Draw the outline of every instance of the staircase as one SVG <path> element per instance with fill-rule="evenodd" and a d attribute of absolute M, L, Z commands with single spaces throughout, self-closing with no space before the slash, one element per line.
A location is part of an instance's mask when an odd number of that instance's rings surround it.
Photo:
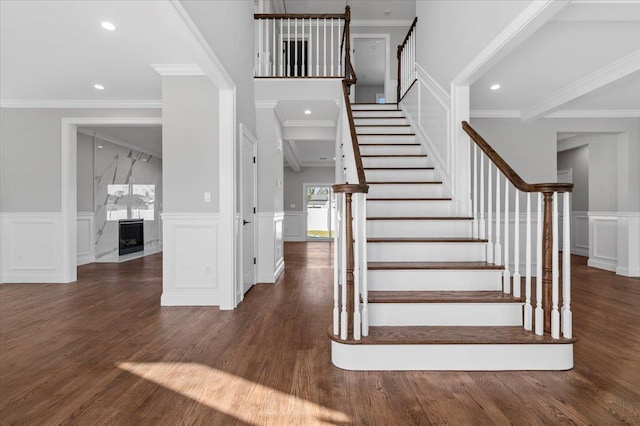
<path fill-rule="evenodd" d="M 369 190 L 366 201 L 366 242 L 368 301 L 359 300 L 368 310 L 368 331 L 359 339 L 344 339 L 330 331 L 333 363 L 340 368 L 351 370 L 562 370 L 573 368 L 573 339 L 537 335 L 523 328 L 523 299 L 503 292 L 503 267 L 487 262 L 487 239 L 472 238 L 473 218 L 457 215 L 454 203 L 407 120 L 396 104 L 351 104 L 362 162 Z"/>

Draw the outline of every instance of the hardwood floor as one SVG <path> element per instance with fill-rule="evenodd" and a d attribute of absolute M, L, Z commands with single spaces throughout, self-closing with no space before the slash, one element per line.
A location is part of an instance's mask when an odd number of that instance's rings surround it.
<path fill-rule="evenodd" d="M 331 366 L 327 330 L 331 322 L 332 291 L 331 244 L 315 242 L 285 244 L 286 272 L 276 285 L 261 284 L 254 287 L 236 311 L 220 311 L 216 308 L 160 307 L 161 281 L 161 255 L 156 255 L 117 265 L 93 264 L 80 267 L 76 284 L 7 284 L 0 287 L 0 425 L 66 424 L 165 424 L 252 425 L 365 424 L 369 425 L 462 424 L 640 424 L 640 279 L 629 279 L 585 266 L 586 258 L 573 258 L 573 304 L 575 335 L 580 339 L 575 346 L 575 369 L 567 372 L 347 372 Z"/>

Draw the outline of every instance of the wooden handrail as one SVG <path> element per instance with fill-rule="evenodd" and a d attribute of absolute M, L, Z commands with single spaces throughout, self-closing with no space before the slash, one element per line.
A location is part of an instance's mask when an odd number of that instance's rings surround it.
<path fill-rule="evenodd" d="M 346 15 L 342 14 L 254 14 L 254 19 L 317 19 L 344 19 Z"/>
<path fill-rule="evenodd" d="M 470 126 L 468 122 L 463 121 L 462 126 L 465 131 L 502 173 L 517 189 L 523 192 L 540 192 L 544 193 L 563 192 L 571 192 L 574 186 L 572 183 L 540 183 L 532 184 L 525 182 L 493 148 Z"/>
<path fill-rule="evenodd" d="M 415 17 L 403 41 L 399 46 L 400 50 L 402 50 L 406 44 L 410 36 L 417 24 L 418 17 Z"/>

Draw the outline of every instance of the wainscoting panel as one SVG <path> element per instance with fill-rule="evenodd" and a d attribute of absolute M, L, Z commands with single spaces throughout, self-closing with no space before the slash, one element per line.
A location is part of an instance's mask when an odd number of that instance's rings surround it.
<path fill-rule="evenodd" d="M 258 270 L 257 283 L 275 283 L 284 270 L 283 243 L 283 230 L 287 227 L 284 224 L 286 220 L 285 214 L 281 212 L 276 213 L 270 212 L 261 212 L 257 214 L 258 226 L 258 245 L 257 262 Z"/>
<path fill-rule="evenodd" d="M 573 211 L 572 213 L 571 235 L 572 239 L 571 250 L 572 254 L 583 256 L 589 256 L 589 221 L 588 212 L 584 211 Z"/>
<path fill-rule="evenodd" d="M 305 224 L 306 217 L 304 211 L 287 211 L 284 215 L 284 222 L 283 227 L 284 237 L 284 241 L 306 241 L 306 222 Z"/>
<path fill-rule="evenodd" d="M 617 213 L 606 212 L 602 213 L 588 212 L 589 224 L 589 255 L 588 266 L 594 267 L 611 271 L 616 271 L 618 256 L 617 237 L 617 221 L 618 223 Z"/>
<path fill-rule="evenodd" d="M 162 214 L 164 242 L 163 265 L 163 293 L 161 299 L 161 306 L 204 306 L 219 305 L 219 293 L 217 277 L 217 254 L 219 214 L 168 214 Z"/>
<path fill-rule="evenodd" d="M 16 283 L 54 283 L 63 282 L 62 259 L 62 214 L 58 212 L 44 212 L 42 213 L 3 213 L 0 222 L 1 239 L 0 244 L 1 260 L 0 281 Z"/>
<path fill-rule="evenodd" d="M 94 226 L 95 220 L 95 213 L 91 212 L 77 212 L 77 265 L 79 266 L 90 263 L 95 262 L 95 230 Z"/>

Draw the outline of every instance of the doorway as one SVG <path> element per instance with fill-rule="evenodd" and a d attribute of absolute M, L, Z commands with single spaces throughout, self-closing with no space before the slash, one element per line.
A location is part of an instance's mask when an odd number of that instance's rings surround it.
<path fill-rule="evenodd" d="M 304 184 L 304 196 L 306 224 L 306 240 L 328 240 L 333 238 L 335 233 L 334 227 L 335 219 L 335 196 L 331 186 L 326 184 Z"/>
<path fill-rule="evenodd" d="M 256 228 L 255 223 L 257 200 L 257 142 L 254 136 L 241 124 L 240 131 L 242 139 L 240 165 L 241 210 L 240 215 L 242 221 L 241 225 L 240 248 L 240 262 L 242 282 L 242 291 L 239 299 L 256 283 Z"/>
<path fill-rule="evenodd" d="M 390 78 L 390 34 L 352 34 L 351 38 L 352 54 L 352 62 L 358 77 L 358 84 L 352 86 L 351 94 L 350 98 L 351 102 L 364 103 L 385 103 L 390 102 L 391 89 Z"/>

